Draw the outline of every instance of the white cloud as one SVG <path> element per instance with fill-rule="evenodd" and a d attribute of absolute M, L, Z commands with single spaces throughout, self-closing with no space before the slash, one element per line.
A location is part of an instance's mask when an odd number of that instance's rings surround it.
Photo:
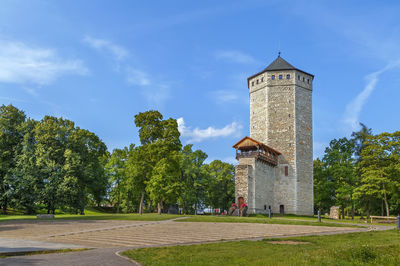
<path fill-rule="evenodd" d="M 170 86 L 164 82 L 158 80 L 154 82 L 150 79 L 151 75 L 141 70 L 132 68 L 127 66 L 126 71 L 126 80 L 128 84 L 139 88 L 141 93 L 146 99 L 148 103 L 152 106 L 159 107 L 170 97 Z"/>
<path fill-rule="evenodd" d="M 232 123 L 222 128 L 216 128 L 211 126 L 205 129 L 201 129 L 197 128 L 192 129 L 186 126 L 183 117 L 177 119 L 178 127 L 179 132 L 181 133 L 182 137 L 189 138 L 188 142 L 194 143 L 203 141 L 209 139 L 213 139 L 223 137 L 233 136 L 237 136 L 240 134 L 240 130 L 242 126 L 235 122 Z"/>
<path fill-rule="evenodd" d="M 346 106 L 345 116 L 344 121 L 347 126 L 349 126 L 352 131 L 356 131 L 359 127 L 359 116 L 361 112 L 363 107 L 367 101 L 369 97 L 375 88 L 379 80 L 379 76 L 385 72 L 396 67 L 400 65 L 400 61 L 393 63 L 389 64 L 383 68 L 378 71 L 371 73 L 366 76 L 367 83 L 363 90 Z"/>
<path fill-rule="evenodd" d="M 148 74 L 143 71 L 137 69 L 129 68 L 131 67 L 127 68 L 126 75 L 127 82 L 132 85 L 147 86 L 151 84 L 151 81 Z"/>
<path fill-rule="evenodd" d="M 236 50 L 222 50 L 216 52 L 215 55 L 216 58 L 219 59 L 227 60 L 231 62 L 247 64 L 256 62 L 256 61 L 252 56 Z"/>
<path fill-rule="evenodd" d="M 145 97 L 150 106 L 159 107 L 170 97 L 170 86 L 164 81 L 155 76 L 148 73 L 142 70 L 142 67 L 137 66 L 138 64 L 124 62 L 123 60 L 129 56 L 130 52 L 126 49 L 118 45 L 107 40 L 95 38 L 88 36 L 86 36 L 83 41 L 99 52 L 105 51 L 112 55 L 117 62 L 118 60 L 118 72 L 123 73 L 124 78 L 129 85 L 138 89 L 141 94 Z"/>
<path fill-rule="evenodd" d="M 60 58 L 54 50 L 50 49 L 31 47 L 23 43 L 19 42 L 0 41 L 0 82 L 10 83 L 29 84 L 44 85 L 49 84 L 61 76 L 68 74 L 75 74 L 82 75 L 87 74 L 88 71 L 81 60 L 67 60 Z"/>
<path fill-rule="evenodd" d="M 91 36 L 87 36 L 82 40 L 91 47 L 99 51 L 106 51 L 111 54 L 114 58 L 115 60 L 119 61 L 125 59 L 129 54 L 128 50 L 107 40 L 97 38 L 89 37 Z"/>

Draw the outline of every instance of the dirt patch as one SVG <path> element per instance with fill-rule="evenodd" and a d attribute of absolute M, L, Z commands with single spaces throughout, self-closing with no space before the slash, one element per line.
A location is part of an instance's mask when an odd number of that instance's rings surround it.
<path fill-rule="evenodd" d="M 290 245 L 296 245 L 311 244 L 310 242 L 296 241 L 291 241 L 287 240 L 285 241 L 270 241 L 267 243 L 274 244 Z"/>

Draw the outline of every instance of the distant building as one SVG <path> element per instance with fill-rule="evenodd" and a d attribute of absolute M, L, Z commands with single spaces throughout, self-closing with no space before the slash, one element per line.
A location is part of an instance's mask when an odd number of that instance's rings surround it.
<path fill-rule="evenodd" d="M 270 207 L 273 213 L 285 213 L 307 215 L 313 215 L 313 148 L 312 125 L 312 89 L 313 75 L 294 67 L 278 55 L 278 57 L 269 66 L 260 72 L 248 78 L 248 85 L 250 97 L 250 137 L 245 137 L 233 146 L 236 150 L 236 157 L 238 161 L 235 180 L 236 186 L 236 204 L 247 203 L 249 213 L 266 213 Z"/>

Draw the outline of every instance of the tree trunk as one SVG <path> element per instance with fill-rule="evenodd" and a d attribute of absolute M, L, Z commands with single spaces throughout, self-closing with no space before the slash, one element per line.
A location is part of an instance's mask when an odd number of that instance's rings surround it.
<path fill-rule="evenodd" d="M 121 212 L 120 211 L 121 196 L 120 189 L 120 182 L 119 177 L 117 182 L 118 186 L 118 200 L 117 213 Z"/>
<path fill-rule="evenodd" d="M 3 209 L 2 212 L 5 216 L 7 213 L 7 202 L 6 199 L 3 205 Z"/>
<path fill-rule="evenodd" d="M 160 216 L 161 215 L 162 209 L 162 200 L 160 200 L 157 205 L 157 210 L 158 208 L 157 212 Z"/>
<path fill-rule="evenodd" d="M 143 205 L 145 192 L 143 189 L 141 196 L 139 207 L 139 208 L 138 212 L 141 216 L 143 212 Z"/>
<path fill-rule="evenodd" d="M 342 216 L 343 221 L 345 218 L 344 205 L 341 206 Z"/>
<path fill-rule="evenodd" d="M 383 184 L 384 195 L 384 199 L 386 210 L 386 216 L 390 216 L 389 210 L 389 206 L 388 202 L 387 197 L 385 186 L 385 184 Z"/>
<path fill-rule="evenodd" d="M 129 204 L 130 198 L 129 194 L 130 194 L 128 191 L 126 202 L 126 213 L 128 213 L 129 209 Z"/>

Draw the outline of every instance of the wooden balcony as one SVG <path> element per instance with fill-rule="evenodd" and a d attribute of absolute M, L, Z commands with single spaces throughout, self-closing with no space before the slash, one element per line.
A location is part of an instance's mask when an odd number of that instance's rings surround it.
<path fill-rule="evenodd" d="M 236 155 L 236 159 L 238 160 L 241 158 L 255 158 L 269 164 L 273 166 L 277 166 L 278 164 L 278 155 L 265 153 L 264 151 L 257 151 L 251 150 L 253 151 L 243 151 L 237 150 Z"/>

